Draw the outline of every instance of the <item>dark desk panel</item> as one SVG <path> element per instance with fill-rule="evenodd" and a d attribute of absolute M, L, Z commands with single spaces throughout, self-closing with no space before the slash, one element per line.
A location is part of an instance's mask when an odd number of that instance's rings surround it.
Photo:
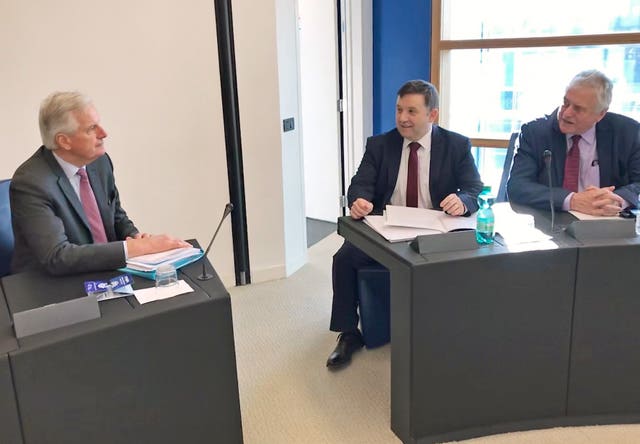
<path fill-rule="evenodd" d="M 508 248 L 497 244 L 482 247 L 476 250 L 422 255 L 415 253 L 406 242 L 390 244 L 363 223 L 349 218 L 340 218 L 338 229 L 340 234 L 387 267 L 391 273 L 391 420 L 393 431 L 405 442 L 432 442 L 467 438 L 480 435 L 541 426 L 539 418 L 561 418 L 565 415 L 571 331 L 571 319 L 577 251 L 568 237 L 559 249 L 510 253 Z"/>
<path fill-rule="evenodd" d="M 20 348 L 10 353 L 25 442 L 103 443 L 126 442 L 147 443 L 208 442 L 241 443 L 242 437 L 230 298 L 217 276 L 203 286 L 197 285 L 186 273 L 181 276 L 186 279 L 195 292 L 139 306 L 133 298 L 100 302 L 101 318 L 26 337 L 20 340 Z M 12 312 L 82 296 L 83 280 L 111 277 L 118 272 L 65 277 L 50 277 L 28 272 L 3 279 Z M 152 286 L 153 282 L 135 277 L 134 288 Z"/>
<path fill-rule="evenodd" d="M 0 443 L 14 444 L 22 444 L 22 439 L 14 388 L 8 356 L 8 352 L 15 350 L 18 346 L 16 341 L 10 316 L 7 307 L 2 289 L 0 286 Z"/>
<path fill-rule="evenodd" d="M 574 317 L 574 332 L 569 401 L 569 415 L 594 415 L 606 413 L 619 414 L 640 413 L 640 274 L 638 270 L 640 263 L 640 244 L 630 245 L 588 246 L 580 248 L 576 287 L 576 297 Z"/>
<path fill-rule="evenodd" d="M 575 249 L 564 249 L 557 251 L 538 251 L 525 253 L 503 254 L 428 264 L 412 269 L 411 291 L 393 295 L 394 299 L 411 297 L 411 374 L 412 382 L 409 402 L 411 407 L 411 435 L 417 437 L 436 435 L 472 428 L 490 427 L 495 424 L 521 422 L 533 419 L 560 417 L 565 415 L 574 281 L 573 276 L 577 258 Z M 407 321 L 392 315 L 392 324 Z"/>

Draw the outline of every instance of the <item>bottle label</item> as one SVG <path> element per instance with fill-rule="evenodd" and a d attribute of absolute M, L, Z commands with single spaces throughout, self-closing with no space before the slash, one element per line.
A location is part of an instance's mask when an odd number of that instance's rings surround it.
<path fill-rule="evenodd" d="M 494 229 L 494 222 L 491 220 L 478 220 L 477 223 L 477 231 L 484 232 L 489 232 L 493 233 Z"/>

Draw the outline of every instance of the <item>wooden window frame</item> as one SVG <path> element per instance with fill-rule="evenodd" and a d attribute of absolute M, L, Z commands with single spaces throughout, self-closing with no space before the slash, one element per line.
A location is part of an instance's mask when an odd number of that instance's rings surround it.
<path fill-rule="evenodd" d="M 523 48 L 604 45 L 640 44 L 640 32 L 596 34 L 573 35 L 542 37 L 510 38 L 498 39 L 476 39 L 442 40 L 442 0 L 432 0 L 431 73 L 431 81 L 444 97 L 450 97 L 449 91 L 442 91 L 441 78 L 442 72 L 448 73 L 449 68 L 448 56 L 451 50 L 466 49 L 482 49 Z M 509 139 L 497 139 L 471 138 L 472 146 L 485 147 L 508 148 Z M 441 101 L 441 115 L 448 115 L 448 101 Z M 444 87 L 448 89 L 450 87 L 447 82 Z"/>

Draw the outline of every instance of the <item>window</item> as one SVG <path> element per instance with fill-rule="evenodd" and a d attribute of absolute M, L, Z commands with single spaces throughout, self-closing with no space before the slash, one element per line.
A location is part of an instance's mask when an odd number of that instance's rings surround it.
<path fill-rule="evenodd" d="M 617 0 L 609 2 L 605 8 L 589 2 L 542 0 L 534 2 L 505 2 L 501 0 L 433 0 L 432 72 L 430 76 L 441 92 L 440 122 L 443 126 L 472 137 L 473 152 L 484 182 L 495 187 L 499 184 L 504 156 L 510 133 L 517 131 L 523 123 L 554 111 L 562 99 L 566 85 L 575 74 L 584 69 L 600 69 L 614 82 L 613 99 L 610 110 L 640 120 L 640 0 Z"/>

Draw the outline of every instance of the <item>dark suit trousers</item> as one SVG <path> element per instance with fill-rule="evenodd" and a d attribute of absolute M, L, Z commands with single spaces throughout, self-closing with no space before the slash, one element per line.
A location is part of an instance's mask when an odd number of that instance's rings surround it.
<path fill-rule="evenodd" d="M 364 266 L 377 264 L 377 262 L 349 242 L 345 241 L 341 248 L 337 251 L 333 257 L 332 275 L 333 291 L 332 313 L 330 326 L 330 330 L 338 332 L 354 331 L 358 326 L 359 319 L 358 314 L 358 306 L 359 302 L 357 286 L 357 270 Z"/>

